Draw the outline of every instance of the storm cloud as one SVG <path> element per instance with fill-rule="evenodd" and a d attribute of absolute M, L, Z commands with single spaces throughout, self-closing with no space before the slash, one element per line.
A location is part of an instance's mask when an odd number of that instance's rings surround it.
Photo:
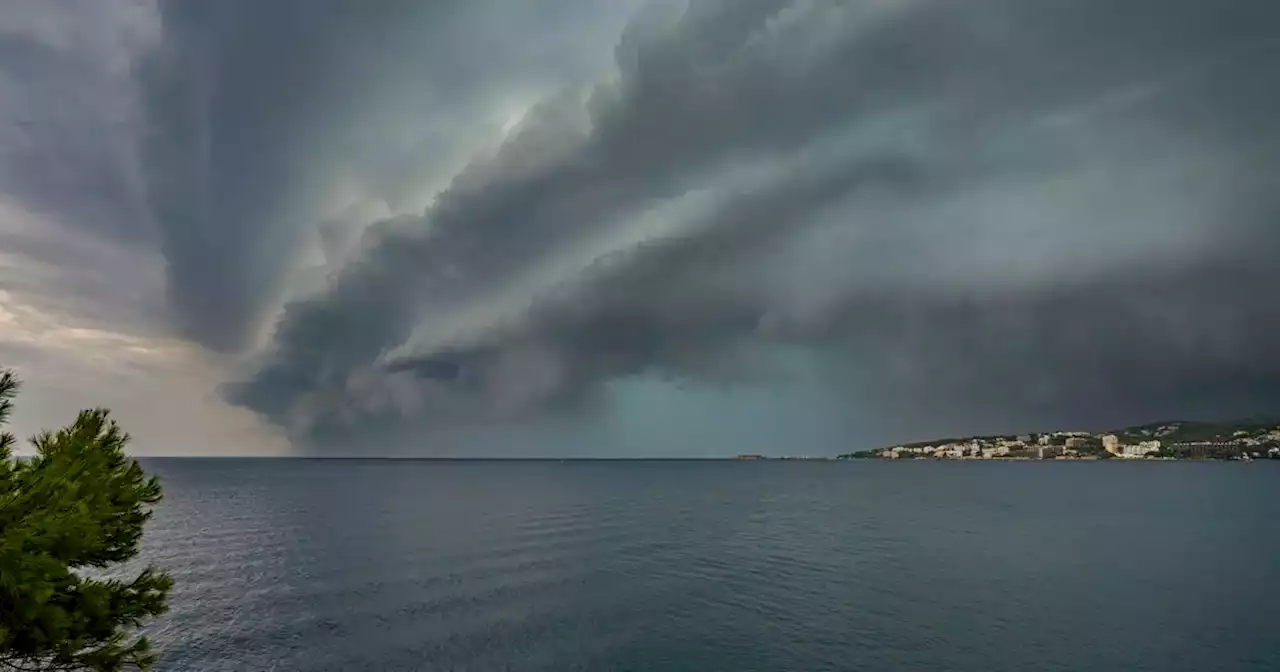
<path fill-rule="evenodd" d="M 1264 84 L 1280 70 L 1280 46 L 1272 35 L 1280 13 L 1266 2 L 987 2 L 715 2 L 652 6 L 637 15 L 618 40 L 615 75 L 586 91 L 565 93 L 536 106 L 494 154 L 475 158 L 421 216 L 384 222 L 367 231 L 361 252 L 322 292 L 285 308 L 269 359 L 249 382 L 229 387 L 229 396 L 306 435 L 366 424 L 408 422 L 417 427 L 600 407 L 591 401 L 612 381 L 649 374 L 715 384 L 765 376 L 776 353 L 802 349 L 831 363 L 820 377 L 833 391 L 919 433 L 943 425 L 1116 422 L 1152 414 L 1256 412 L 1274 402 L 1278 361 L 1265 342 L 1278 323 L 1269 258 L 1280 247 L 1274 187 L 1277 99 Z"/>
<path fill-rule="evenodd" d="M 803 436 L 828 451 L 941 434 L 1107 426 L 1177 417 L 1234 417 L 1274 412 L 1280 402 L 1279 330 L 1280 119 L 1280 7 L 1270 0 L 706 0 L 494 2 L 167 1 L 151 7 L 156 29 L 115 94 L 129 131 L 82 167 L 110 198 L 94 234 L 154 248 L 163 255 L 170 327 L 183 337 L 242 361 L 220 389 L 224 401 L 253 411 L 306 450 L 496 454 L 566 453 L 564 436 L 591 443 L 590 454 L 634 453 L 617 433 L 657 419 L 654 398 L 688 400 L 681 427 L 745 427 L 774 441 Z M 5 178 L 15 186 L 53 203 L 47 182 Z M 740 452 L 726 443 L 705 454 Z"/>
<path fill-rule="evenodd" d="M 212 3 L 166 0 L 159 5 L 165 41 L 139 68 L 146 93 L 148 135 L 145 144 L 150 203 L 163 233 L 172 302 L 186 332 L 209 347 L 225 351 L 245 348 L 284 291 L 288 275 L 306 260 L 303 252 L 324 220 L 332 237 L 336 220 L 368 209 L 371 202 L 390 212 L 421 208 L 419 190 L 448 177 L 434 173 L 449 165 L 477 134 L 493 133 L 494 120 L 473 116 L 477 105 L 515 106 L 547 87 L 542 71 L 553 71 L 556 84 L 597 74 L 573 56 L 614 13 L 626 11 L 627 3 L 611 3 L 612 9 L 561 8 L 540 12 L 493 3 L 335 0 L 231 1 Z M 547 31 L 552 24 L 567 32 L 563 38 Z"/>

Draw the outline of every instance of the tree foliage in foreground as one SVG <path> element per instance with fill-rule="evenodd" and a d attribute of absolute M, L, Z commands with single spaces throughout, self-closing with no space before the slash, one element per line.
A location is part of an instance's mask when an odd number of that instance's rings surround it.
<path fill-rule="evenodd" d="M 148 567 L 129 580 L 101 578 L 111 566 L 135 558 L 150 507 L 161 499 L 160 485 L 122 452 L 129 438 L 102 409 L 81 412 L 73 424 L 56 432 L 45 432 L 31 439 L 38 454 L 32 459 L 14 460 L 14 436 L 0 431 L 0 672 L 63 670 L 112 671 L 148 668 L 154 661 L 146 639 L 132 634 L 146 619 L 164 613 L 171 578 Z M 0 427 L 6 422 L 19 383 L 12 373 L 0 372 Z"/>

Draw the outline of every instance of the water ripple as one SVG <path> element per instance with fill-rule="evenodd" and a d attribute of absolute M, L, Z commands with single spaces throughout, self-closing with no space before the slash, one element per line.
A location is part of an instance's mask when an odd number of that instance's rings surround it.
<path fill-rule="evenodd" d="M 1267 512 L 1280 509 L 1279 470 L 1261 466 L 1167 465 L 1151 470 L 926 464 L 409 462 L 156 460 L 145 465 L 161 474 L 168 494 L 145 538 L 143 560 L 169 569 L 176 581 L 171 613 L 148 629 L 161 655 L 161 672 L 383 670 L 1038 670 L 1265 671 L 1280 669 L 1280 642 L 1266 624 L 1280 597 L 1280 543 Z M 1190 478 L 1201 484 L 1200 507 L 1183 496 Z"/>

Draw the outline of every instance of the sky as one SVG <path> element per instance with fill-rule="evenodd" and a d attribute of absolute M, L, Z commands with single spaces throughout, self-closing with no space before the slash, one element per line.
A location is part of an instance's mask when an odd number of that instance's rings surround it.
<path fill-rule="evenodd" d="M 517 4 L 502 0 L 0 0 L 0 363 L 24 379 L 11 427 L 21 435 L 67 423 L 80 408 L 107 406 L 131 434 L 136 455 L 291 455 L 709 457 L 748 453 L 823 455 L 945 435 L 1120 426 L 1158 420 L 1252 417 L 1280 412 L 1280 57 L 1280 4 L 1268 0 L 542 0 Z"/>

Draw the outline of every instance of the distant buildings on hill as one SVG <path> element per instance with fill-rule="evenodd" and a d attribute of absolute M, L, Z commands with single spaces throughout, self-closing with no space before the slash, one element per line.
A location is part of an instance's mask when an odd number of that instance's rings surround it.
<path fill-rule="evenodd" d="M 841 459 L 860 458 L 903 459 L 1151 459 L 1241 459 L 1280 458 L 1280 425 L 1252 425 L 1244 426 L 1178 422 L 1147 426 L 1103 434 L 1075 431 L 1063 431 L 1012 436 L 979 437 L 903 445 L 842 455 Z"/>

